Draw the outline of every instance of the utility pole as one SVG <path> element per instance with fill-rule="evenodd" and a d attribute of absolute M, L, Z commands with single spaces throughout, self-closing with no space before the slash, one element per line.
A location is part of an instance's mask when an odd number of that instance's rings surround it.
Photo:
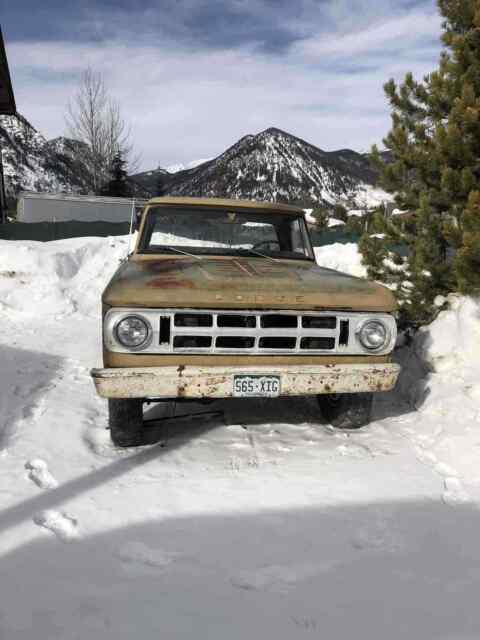
<path fill-rule="evenodd" d="M 8 65 L 8 63 L 1 27 L 0 25 L 0 115 L 16 115 L 16 107 L 12 85 Z M 2 150 L 0 146 L 0 223 L 6 223 L 6 203 L 5 184 L 3 171 Z"/>

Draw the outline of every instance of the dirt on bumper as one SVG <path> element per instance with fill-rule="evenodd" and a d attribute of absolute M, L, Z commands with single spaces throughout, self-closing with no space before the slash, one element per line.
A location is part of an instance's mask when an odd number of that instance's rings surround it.
<path fill-rule="evenodd" d="M 279 376 L 281 380 L 281 396 L 291 396 L 340 393 L 379 392 L 391 390 L 395 386 L 400 370 L 400 365 L 392 363 L 382 364 L 351 364 L 339 365 L 259 367 L 210 367 L 182 366 L 93 369 L 91 373 L 97 392 L 103 398 L 224 398 L 233 396 L 234 375 L 258 375 Z"/>

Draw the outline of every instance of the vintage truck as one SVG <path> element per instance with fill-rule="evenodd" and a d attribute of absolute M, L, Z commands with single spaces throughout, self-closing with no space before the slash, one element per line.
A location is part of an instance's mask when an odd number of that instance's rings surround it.
<path fill-rule="evenodd" d="M 116 446 L 133 446 L 143 443 L 143 403 L 178 398 L 196 400 L 235 397 L 264 397 L 316 395 L 323 415 L 334 427 L 351 429 L 365 426 L 370 420 L 373 393 L 393 389 L 400 369 L 390 358 L 396 341 L 395 302 L 391 291 L 375 283 L 317 265 L 302 208 L 280 204 L 221 199 L 163 197 L 150 200 L 141 215 L 135 248 L 114 274 L 103 294 L 103 368 L 91 370 L 98 395 L 108 399 L 110 435 Z"/>

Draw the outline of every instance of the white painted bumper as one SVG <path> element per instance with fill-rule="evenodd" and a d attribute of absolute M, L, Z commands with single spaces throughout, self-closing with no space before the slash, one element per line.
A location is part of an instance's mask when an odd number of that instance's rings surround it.
<path fill-rule="evenodd" d="M 281 396 L 388 391 L 395 386 L 401 367 L 394 363 L 376 364 L 354 364 L 322 366 L 238 367 L 197 367 L 191 366 L 93 369 L 91 373 L 98 394 L 105 398 L 223 398 L 233 396 L 233 375 L 278 375 L 281 379 Z"/>

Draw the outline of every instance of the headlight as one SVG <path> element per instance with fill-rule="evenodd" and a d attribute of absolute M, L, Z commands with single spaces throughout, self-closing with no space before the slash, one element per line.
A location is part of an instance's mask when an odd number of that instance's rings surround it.
<path fill-rule="evenodd" d="M 367 349 L 373 351 L 379 350 L 386 346 L 390 339 L 390 331 L 384 323 L 378 320 L 369 320 L 362 325 L 358 333 L 358 337 L 362 345 Z"/>
<path fill-rule="evenodd" d="M 150 323 L 146 320 L 139 316 L 130 315 L 122 319 L 115 327 L 115 336 L 119 343 L 123 346 L 130 349 L 138 349 L 146 347 L 151 339 L 152 331 Z"/>

